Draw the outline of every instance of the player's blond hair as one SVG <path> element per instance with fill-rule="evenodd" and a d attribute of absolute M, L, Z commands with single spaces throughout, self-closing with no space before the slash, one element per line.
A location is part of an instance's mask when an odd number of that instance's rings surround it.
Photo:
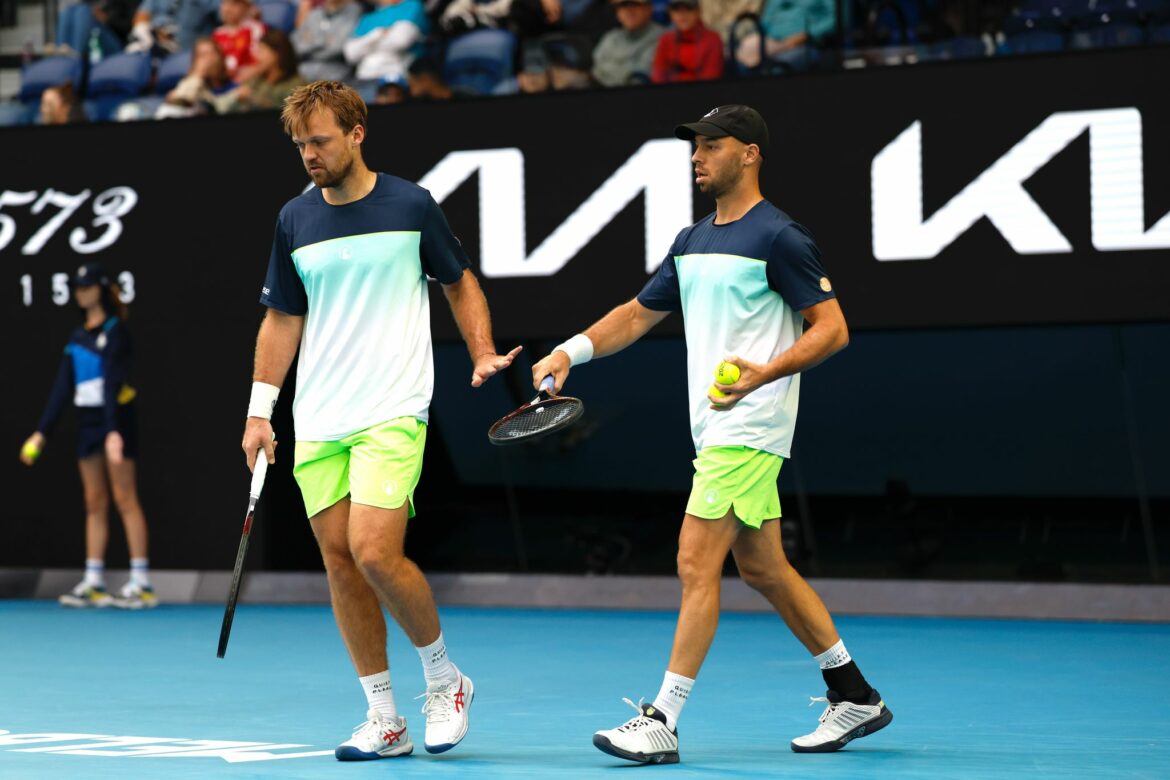
<path fill-rule="evenodd" d="M 305 127 L 310 116 L 317 110 L 327 109 L 333 113 L 339 126 L 347 134 L 359 125 L 367 127 L 368 112 L 365 102 L 356 90 L 342 82 L 321 80 L 299 87 L 285 99 L 281 116 L 285 132 L 291 136 L 298 130 Z"/>

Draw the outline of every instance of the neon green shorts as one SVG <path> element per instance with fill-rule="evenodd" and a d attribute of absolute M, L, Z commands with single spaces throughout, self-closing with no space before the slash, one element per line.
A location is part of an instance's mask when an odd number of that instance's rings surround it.
<path fill-rule="evenodd" d="M 714 446 L 702 448 L 693 462 L 696 470 L 686 512 L 702 519 L 722 519 L 732 507 L 737 518 L 747 526 L 759 529 L 766 520 L 777 518 L 781 515 L 777 481 L 784 458 L 777 455 L 743 446 Z"/>
<path fill-rule="evenodd" d="M 395 510 L 409 501 L 409 517 L 414 517 L 413 494 L 420 478 L 427 425 L 413 417 L 402 417 L 362 430 L 336 441 L 296 441 L 293 474 L 300 488 L 308 516 L 312 517 L 349 495 L 354 503 Z"/>

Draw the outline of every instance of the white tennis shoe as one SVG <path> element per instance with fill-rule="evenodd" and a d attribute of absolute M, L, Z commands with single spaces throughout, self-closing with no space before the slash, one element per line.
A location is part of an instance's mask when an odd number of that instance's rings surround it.
<path fill-rule="evenodd" d="M 121 589 L 118 596 L 112 599 L 112 605 L 120 608 L 133 610 L 157 607 L 159 602 L 151 586 L 144 586 L 134 582 L 128 582 Z"/>
<path fill-rule="evenodd" d="M 653 706 L 644 704 L 642 699 L 636 705 L 628 697 L 622 700 L 637 711 L 638 715 L 617 728 L 596 732 L 593 737 L 593 745 L 607 754 L 639 763 L 670 764 L 679 762 L 677 730 L 673 731 L 668 728 L 665 714 Z"/>
<path fill-rule="evenodd" d="M 416 698 L 426 698 L 421 711 L 426 717 L 424 747 L 428 753 L 440 753 L 445 752 L 456 746 L 466 735 L 469 727 L 469 709 L 474 697 L 474 687 L 471 679 L 460 673 L 456 681 L 430 685 L 425 693 Z"/>
<path fill-rule="evenodd" d="M 82 581 L 69 592 L 60 596 L 58 600 L 62 606 L 77 608 L 102 608 L 112 606 L 113 598 L 104 586 L 94 586 Z"/>
<path fill-rule="evenodd" d="M 824 702 L 828 705 L 820 717 L 818 727 L 814 732 L 795 739 L 791 742 L 791 749 L 796 752 L 830 752 L 838 750 L 853 740 L 868 735 L 885 727 L 892 721 L 893 715 L 875 689 L 866 704 L 855 704 L 840 698 L 836 691 L 829 691 L 827 697 L 810 697 L 810 706 L 818 702 Z"/>
<path fill-rule="evenodd" d="M 341 761 L 370 760 L 409 755 L 413 750 L 413 745 L 410 739 L 405 718 L 386 718 L 376 710 L 370 709 L 367 714 L 367 720 L 356 727 L 351 738 L 337 747 L 334 756 Z"/>

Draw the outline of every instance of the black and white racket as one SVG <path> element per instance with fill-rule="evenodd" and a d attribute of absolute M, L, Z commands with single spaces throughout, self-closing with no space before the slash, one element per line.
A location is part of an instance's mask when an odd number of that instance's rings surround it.
<path fill-rule="evenodd" d="M 268 463 L 265 453 L 262 449 L 258 454 L 251 479 L 248 508 L 239 545 L 230 588 L 228 595 L 218 644 L 217 657 L 223 659 L 225 655 L 236 608 L 250 533 L 253 522 L 255 508 L 264 484 Z"/>
<path fill-rule="evenodd" d="M 584 402 L 574 397 L 551 395 L 555 383 L 554 376 L 548 375 L 542 382 L 537 396 L 531 401 L 493 424 L 488 431 L 489 442 L 496 445 L 508 445 L 534 440 L 565 428 L 578 420 L 584 413 Z"/>

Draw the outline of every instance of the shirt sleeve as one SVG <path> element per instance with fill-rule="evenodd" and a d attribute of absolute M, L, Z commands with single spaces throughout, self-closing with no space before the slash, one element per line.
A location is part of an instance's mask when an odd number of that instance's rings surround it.
<path fill-rule="evenodd" d="M 270 259 L 260 301 L 263 305 L 294 316 L 303 316 L 307 311 L 307 295 L 302 281 L 292 259 L 287 235 L 282 220 L 278 220 L 275 231 Z"/>
<path fill-rule="evenodd" d="M 66 405 L 70 399 L 74 387 L 72 362 L 68 347 L 66 347 L 56 377 L 43 413 L 38 423 L 37 431 L 46 436 L 51 435 Z"/>
<path fill-rule="evenodd" d="M 443 212 L 428 192 L 426 200 L 420 247 L 420 257 L 423 272 L 443 284 L 453 284 L 461 279 L 464 270 L 470 266 L 470 262 L 460 243 L 451 230 Z"/>
<path fill-rule="evenodd" d="M 681 295 L 675 259 L 673 251 L 667 255 L 656 273 L 647 283 L 637 297 L 638 302 L 646 308 L 657 311 L 676 311 L 681 309 Z"/>
<path fill-rule="evenodd" d="M 766 268 L 766 274 L 770 288 L 779 293 L 792 309 L 801 311 L 836 296 L 821 262 L 820 253 L 810 233 L 799 224 L 792 223 L 779 232 L 773 242 Z"/>

